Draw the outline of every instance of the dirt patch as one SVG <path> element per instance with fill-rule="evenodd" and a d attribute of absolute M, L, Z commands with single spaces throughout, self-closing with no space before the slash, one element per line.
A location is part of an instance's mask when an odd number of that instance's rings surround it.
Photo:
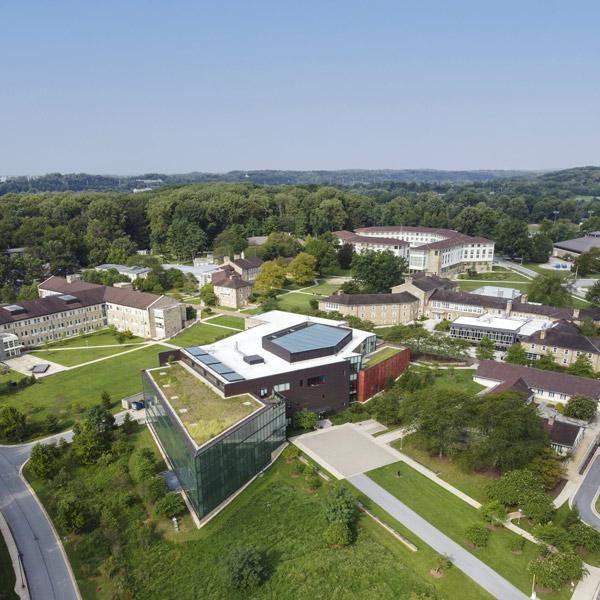
<path fill-rule="evenodd" d="M 431 569 L 429 573 L 430 573 L 431 576 L 437 579 L 441 578 L 443 575 L 443 571 L 439 571 L 435 569 Z"/>
<path fill-rule="evenodd" d="M 554 498 L 559 497 L 558 496 L 563 489 L 567 483 L 567 479 L 561 479 L 552 489 L 547 492 L 550 497 L 554 499 Z"/>

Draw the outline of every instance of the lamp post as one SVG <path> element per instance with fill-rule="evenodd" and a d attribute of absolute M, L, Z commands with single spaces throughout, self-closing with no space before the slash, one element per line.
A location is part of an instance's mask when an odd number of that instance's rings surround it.
<path fill-rule="evenodd" d="M 558 209 L 553 211 L 554 219 L 554 224 L 556 224 L 557 217 L 559 213 Z"/>
<path fill-rule="evenodd" d="M 535 573 L 533 576 L 532 590 L 531 597 L 530 595 L 531 600 L 536 600 L 537 596 L 535 589 Z"/>

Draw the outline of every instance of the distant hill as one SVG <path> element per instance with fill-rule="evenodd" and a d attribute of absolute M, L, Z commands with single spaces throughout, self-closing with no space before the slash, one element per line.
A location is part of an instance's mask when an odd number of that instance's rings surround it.
<path fill-rule="evenodd" d="M 25 176 L 0 178 L 0 195 L 9 193 L 59 191 L 130 191 L 193 183 L 224 182 L 250 182 L 263 185 L 305 185 L 309 184 L 347 186 L 379 184 L 389 182 L 403 183 L 446 184 L 471 184 L 499 180 L 535 178 L 540 172 L 524 171 L 482 170 L 474 171 L 449 171 L 425 169 L 413 169 L 409 170 L 350 170 L 328 171 L 286 171 L 270 170 L 248 171 L 233 171 L 221 174 L 196 172 L 175 175 L 155 174 L 147 174 L 135 176 L 113 176 L 82 174 L 64 174 L 56 173 L 32 177 Z"/>

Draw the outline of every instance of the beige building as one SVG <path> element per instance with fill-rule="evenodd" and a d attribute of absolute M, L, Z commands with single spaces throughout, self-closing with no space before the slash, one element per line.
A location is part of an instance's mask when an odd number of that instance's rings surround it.
<path fill-rule="evenodd" d="M 319 310 L 327 312 L 337 312 L 345 316 L 351 316 L 370 321 L 378 325 L 391 325 L 411 322 L 419 317 L 419 299 L 407 292 L 400 293 L 380 294 L 338 294 L 319 300 Z"/>
<path fill-rule="evenodd" d="M 263 261 L 258 257 L 245 257 L 243 253 L 240 257 L 237 257 L 232 260 L 227 257 L 224 258 L 224 264 L 230 267 L 244 280 L 248 282 L 253 282 L 255 281 Z"/>
<path fill-rule="evenodd" d="M 357 253 L 360 245 L 366 245 L 365 239 L 371 241 L 372 249 L 379 250 L 388 249 L 394 244 L 403 244 L 402 251 L 407 256 L 410 272 L 424 272 L 448 277 L 471 269 L 481 272 L 491 271 L 494 257 L 494 242 L 485 238 L 468 236 L 450 229 L 403 226 L 360 227 L 355 233 L 345 231 L 333 232 L 343 243 L 355 244 L 354 239 L 359 240 L 359 245 L 355 246 Z"/>
<path fill-rule="evenodd" d="M 90 332 L 111 325 L 122 331 L 129 330 L 135 335 L 146 338 L 161 339 L 174 335 L 183 328 L 185 317 L 185 306 L 170 297 L 76 281 L 71 282 L 59 277 L 51 277 L 38 286 L 40 298 L 36 300 L 21 301 L 11 305 L 0 305 L 0 333 L 13 333 L 24 347 L 33 347 L 49 342 Z"/>
<path fill-rule="evenodd" d="M 213 276 L 213 288 L 219 305 L 237 309 L 241 308 L 248 305 L 252 287 L 251 283 L 241 278 L 239 274 L 235 272 L 221 271 Z"/>

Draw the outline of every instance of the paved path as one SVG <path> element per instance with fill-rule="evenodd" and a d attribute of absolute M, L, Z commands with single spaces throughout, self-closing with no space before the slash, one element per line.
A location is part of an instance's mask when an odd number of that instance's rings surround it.
<path fill-rule="evenodd" d="M 597 494 L 600 488 L 600 455 L 597 455 L 588 470 L 573 500 L 579 511 L 581 519 L 588 524 L 600 530 L 600 517 L 593 508 Z"/>
<path fill-rule="evenodd" d="M 17 546 L 22 555 L 32 600 L 80 600 L 79 592 L 71 573 L 70 566 L 52 525 L 41 505 L 21 475 L 21 469 L 29 457 L 33 446 L 38 443 L 55 443 L 61 438 L 71 442 L 73 432 L 67 431 L 44 439 L 25 444 L 9 446 L 0 445 L 0 508 L 11 528 Z M 117 423 L 123 422 L 125 411 L 115 415 Z M 143 416 L 133 412 L 134 418 Z"/>
<path fill-rule="evenodd" d="M 364 474 L 358 474 L 351 477 L 347 480 L 389 514 L 401 523 L 436 551 L 441 554 L 449 556 L 455 565 L 494 597 L 503 600 L 526 600 L 527 596 L 488 566 L 437 529 Z"/>

